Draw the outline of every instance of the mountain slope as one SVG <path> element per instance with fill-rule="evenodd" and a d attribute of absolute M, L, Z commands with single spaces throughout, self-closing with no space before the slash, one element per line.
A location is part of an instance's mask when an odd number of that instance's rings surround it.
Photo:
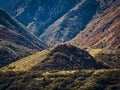
<path fill-rule="evenodd" d="M 9 41 L 1 40 L 0 43 L 0 67 L 2 67 L 11 63 L 17 60 L 30 55 L 36 52 L 36 50 L 31 50 L 33 49 L 26 48 L 23 46 L 13 43 Z"/>
<path fill-rule="evenodd" d="M 65 14 L 60 18 L 48 27 L 40 37 L 40 39 L 41 39 L 47 42 L 48 45 L 53 45 L 60 42 L 64 42 L 70 40 L 76 36 L 76 35 L 82 31 L 83 31 L 89 26 L 89 22 L 91 24 L 98 16 L 102 14 L 104 17 L 106 10 L 108 15 L 105 16 L 112 15 L 110 16 L 111 22 L 109 19 L 105 19 L 105 22 L 101 22 L 103 23 L 101 25 L 103 29 L 108 28 L 111 23 L 116 20 L 118 21 L 118 22 L 114 22 L 117 26 L 117 24 L 120 21 L 115 18 L 116 17 L 120 18 L 119 17 L 119 0 L 83 0 L 78 3 L 75 7 L 71 9 Z M 88 36 L 89 32 L 84 37 L 86 40 L 90 38 L 90 40 L 92 36 L 87 38 L 86 37 Z M 103 21 L 101 20 L 105 18 L 100 17 L 99 16 L 99 20 Z M 117 11 L 117 14 L 110 15 L 112 14 L 110 13 L 116 13 Z M 85 40 L 81 38 L 84 42 L 86 42 Z M 96 29 L 98 29 L 100 28 L 97 28 L 95 25 Z M 89 30 L 91 31 L 93 28 Z M 119 32 L 117 29 L 117 33 Z M 112 9 L 114 7 L 116 8 Z M 119 36 L 115 37 L 118 38 L 118 37 Z M 119 28 L 118 26 L 117 28 Z M 118 33 L 117 35 L 119 35 Z M 98 41 L 97 39 L 96 41 Z M 116 40 L 115 42 L 117 42 Z M 111 7 L 111 10 L 110 9 Z M 94 26 L 94 23 L 93 24 Z M 102 36 L 101 37 L 102 39 Z M 79 37 L 78 38 L 79 40 Z"/>
<path fill-rule="evenodd" d="M 17 61 L 7 66 L 2 68 L 2 70 L 7 70 L 20 71 L 33 70 L 31 71 L 47 70 L 68 70 L 85 69 L 94 69 L 105 68 L 109 68 L 103 65 L 103 64 L 98 62 L 90 55 L 85 51 L 77 48 L 73 46 L 67 45 L 59 45 L 54 47 L 53 47 L 42 51 L 27 57 Z"/>
<path fill-rule="evenodd" d="M 25 27 L 16 20 L 9 15 L 1 9 L 0 10 L 0 14 L 1 12 L 0 17 L 0 24 L 4 25 L 6 27 L 11 30 L 16 32 L 17 33 L 18 33 L 28 40 L 30 41 L 28 42 L 31 42 L 35 45 L 33 46 L 37 46 L 35 47 L 41 50 L 46 48 L 47 46 L 42 42 L 35 36 L 27 30 L 26 29 Z"/>
<path fill-rule="evenodd" d="M 0 0 L 1 1 L 0 6 L 10 13 L 13 17 L 14 16 L 21 22 L 26 26 L 28 26 L 29 29 L 38 36 L 43 33 L 44 29 L 49 26 L 49 25 L 55 21 L 64 14 L 70 9 L 75 6 L 75 4 L 79 2 L 79 0 L 73 0 L 75 1 L 69 0 L 56 0 L 58 1 L 54 0 L 50 0 L 52 1 L 46 0 L 47 1 L 41 0 L 16 0 L 18 1 L 10 0 Z M 6 4 L 7 2 L 7 6 Z"/>
<path fill-rule="evenodd" d="M 115 49 L 119 49 L 120 45 L 120 29 L 119 31 L 120 25 L 120 0 L 118 0 L 113 3 L 112 3 L 110 7 L 105 10 L 100 14 L 99 14 L 88 24 L 86 28 L 71 41 L 71 43 L 81 48 L 100 48 Z"/>
<path fill-rule="evenodd" d="M 0 9 L 0 67 L 4 66 L 12 62 L 22 58 L 26 56 L 31 55 L 31 54 L 46 48 L 46 45 L 44 44 L 40 41 L 32 34 L 25 30 L 25 28 L 14 19 L 5 12 L 4 11 Z"/>
<path fill-rule="evenodd" d="M 51 0 L 51 2 L 48 1 L 50 0 L 43 1 L 45 0 L 18 0 L 14 2 L 14 6 L 13 4 L 13 0 L 7 0 L 3 1 L 0 1 L 3 3 L 0 3 L 3 8 L 10 13 L 19 20 L 26 26 L 38 37 L 43 41 L 47 43 L 47 44 L 51 46 L 52 45 L 60 42 L 64 42 L 69 40 L 73 38 L 82 30 L 84 30 L 90 21 L 95 19 L 98 15 L 103 13 L 104 11 L 105 10 L 113 7 L 118 5 L 119 4 L 119 0 L 73 0 L 75 1 L 71 0 Z M 8 5 L 4 5 L 6 1 Z M 9 7 L 11 8 L 8 8 Z M 109 23 L 109 20 L 108 21 Z"/>
<path fill-rule="evenodd" d="M 64 42 L 69 40 L 75 37 L 80 31 L 84 29 L 87 24 L 92 18 L 96 13 L 97 9 L 99 5 L 99 3 L 95 0 L 84 0 L 80 1 L 78 4 L 77 3 L 75 7 L 71 9 L 65 14 L 60 18 L 52 24 L 46 29 L 45 28 L 45 32 L 40 36 L 40 39 L 45 40 L 43 41 L 47 42 L 48 45 L 52 45 L 57 43 L 58 42 Z"/>

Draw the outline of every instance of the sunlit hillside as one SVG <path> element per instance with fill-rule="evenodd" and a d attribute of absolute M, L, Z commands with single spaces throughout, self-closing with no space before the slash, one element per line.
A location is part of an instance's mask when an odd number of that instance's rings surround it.
<path fill-rule="evenodd" d="M 34 71 L 45 70 L 73 70 L 90 69 L 95 69 L 108 68 L 108 67 L 97 61 L 87 52 L 71 45 L 68 45 L 64 44 L 62 45 L 58 45 L 48 49 L 42 51 L 27 57 L 10 64 L 11 65 L 8 65 L 2 68 L 2 70 L 9 71 L 9 70 L 16 71 L 26 71 L 30 70 Z"/>
<path fill-rule="evenodd" d="M 17 61 L 17 62 L 12 63 L 9 65 L 2 68 L 2 69 L 6 71 L 6 70 L 19 71 L 26 71 L 30 69 L 32 67 L 39 63 L 43 60 L 45 59 L 43 58 L 46 58 L 49 53 L 49 49 L 45 50 L 44 50 L 33 55 L 29 56 Z"/>
<path fill-rule="evenodd" d="M 103 63 L 111 68 L 120 68 L 120 50 L 116 49 L 115 50 L 105 49 L 88 49 L 87 51 L 97 60 Z"/>

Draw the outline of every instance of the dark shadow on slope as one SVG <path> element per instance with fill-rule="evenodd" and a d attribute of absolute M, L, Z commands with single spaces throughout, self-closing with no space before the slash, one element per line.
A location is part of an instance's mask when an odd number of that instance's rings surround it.
<path fill-rule="evenodd" d="M 105 66 L 98 62 L 87 52 L 71 45 L 69 45 L 63 44 L 65 45 L 60 45 L 56 47 L 51 51 L 50 52 L 50 53 L 43 61 L 32 68 L 32 70 L 36 70 L 34 71 L 39 70 L 73 70 L 80 69 L 78 70 L 85 69 L 94 69 L 109 68 Z"/>

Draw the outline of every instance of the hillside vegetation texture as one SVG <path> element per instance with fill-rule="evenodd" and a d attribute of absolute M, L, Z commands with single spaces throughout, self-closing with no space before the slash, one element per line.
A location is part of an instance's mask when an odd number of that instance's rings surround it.
<path fill-rule="evenodd" d="M 118 69 L 113 69 L 109 70 L 84 70 L 80 71 L 76 70 L 71 71 L 55 71 L 43 72 L 39 71 L 35 72 L 11 72 L 13 71 L 1 72 L 0 70 L 0 90 L 119 90 L 120 88 L 120 70 Z"/>

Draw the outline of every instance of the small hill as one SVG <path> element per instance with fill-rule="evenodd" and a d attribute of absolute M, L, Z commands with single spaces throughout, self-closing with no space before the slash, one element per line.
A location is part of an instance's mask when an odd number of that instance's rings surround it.
<path fill-rule="evenodd" d="M 24 26 L 17 21 L 9 15 L 4 11 L 1 8 L 0 10 L 0 67 L 4 66 L 13 62 L 17 60 L 32 54 L 38 51 L 45 49 L 47 46 L 43 43 L 37 38 L 32 34 L 25 29 Z"/>
<path fill-rule="evenodd" d="M 7 66 L 2 68 L 4 70 L 22 71 L 30 70 L 34 71 L 45 70 L 68 70 L 85 69 L 94 69 L 107 68 L 109 67 L 107 67 L 102 64 L 98 62 L 96 62 L 96 60 L 87 52 L 71 45 L 62 44 L 64 45 L 59 45 L 51 48 L 49 49 L 44 50 L 38 53 L 34 54 L 30 56 L 17 61 Z"/>
<path fill-rule="evenodd" d="M 94 69 L 105 68 L 104 66 L 99 63 L 97 63 L 95 59 L 87 52 L 71 45 L 69 45 L 63 44 L 65 45 L 60 45 L 56 47 L 52 50 L 50 52 L 44 60 L 40 63 L 36 65 L 31 69 L 34 70 L 69 70 L 84 69 Z"/>
<path fill-rule="evenodd" d="M 44 72 L 37 71 L 36 73 L 35 71 L 31 72 L 1 72 L 0 70 L 0 90 L 119 90 L 120 88 L 120 70 L 118 69 L 103 70 L 105 69 L 101 70 L 84 70 L 80 71 L 76 70 L 70 71 L 56 71 L 52 72 L 52 71 L 46 72 L 42 71 Z"/>

